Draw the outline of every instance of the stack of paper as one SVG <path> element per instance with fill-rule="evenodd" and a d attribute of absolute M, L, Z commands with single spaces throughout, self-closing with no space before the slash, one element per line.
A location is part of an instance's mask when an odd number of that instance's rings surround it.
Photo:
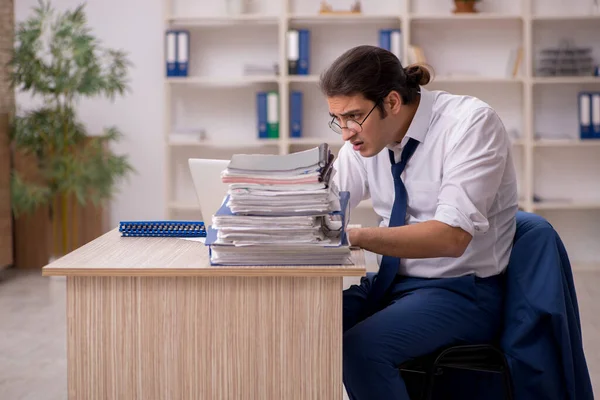
<path fill-rule="evenodd" d="M 312 149 L 286 155 L 234 155 L 230 164 L 223 174 L 223 182 L 229 184 L 229 196 L 228 205 L 233 213 L 240 214 L 273 215 L 289 215 L 323 213 L 335 211 L 340 211 L 339 194 L 331 180 L 333 168 L 333 157 L 326 143 Z"/>
<path fill-rule="evenodd" d="M 232 265 L 271 264 L 279 265 L 318 264 L 350 264 L 350 252 L 345 235 L 346 217 L 349 201 L 349 192 L 338 192 L 333 181 L 333 157 L 326 143 L 310 150 L 286 155 L 235 155 L 222 175 L 222 181 L 229 184 L 227 198 L 212 220 L 212 226 L 208 228 L 206 244 L 211 248 L 211 263 Z"/>

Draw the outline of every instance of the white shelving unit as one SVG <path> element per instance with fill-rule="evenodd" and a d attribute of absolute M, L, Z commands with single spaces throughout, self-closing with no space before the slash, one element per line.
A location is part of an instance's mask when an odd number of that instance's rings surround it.
<path fill-rule="evenodd" d="M 233 16 L 225 14 L 225 0 L 209 3 L 190 0 L 165 0 L 165 29 L 180 28 L 190 30 L 190 77 L 165 78 L 165 127 L 167 219 L 201 218 L 187 167 L 188 157 L 228 158 L 239 152 L 285 154 L 309 148 L 327 141 L 336 151 L 343 144 L 341 138 L 327 127 L 328 113 L 326 101 L 318 89 L 319 74 L 342 52 L 358 44 L 378 44 L 378 29 L 401 28 L 403 42 L 403 65 L 407 64 L 410 45 L 420 46 L 435 72 L 434 80 L 425 88 L 478 96 L 497 110 L 514 139 L 514 156 L 519 175 L 519 190 L 522 209 L 544 215 L 559 231 L 576 262 L 584 264 L 600 264 L 600 246 L 583 246 L 600 233 L 600 140 L 578 140 L 577 91 L 600 90 L 600 78 L 591 76 L 563 77 L 535 76 L 536 58 L 541 48 L 558 45 L 562 37 L 572 38 L 577 45 L 592 47 L 596 63 L 600 65 L 600 13 L 592 14 L 592 0 L 483 0 L 477 4 L 478 14 L 452 14 L 453 0 L 363 0 L 361 15 L 319 15 L 320 0 L 251 0 L 246 13 Z M 291 27 L 311 30 L 311 76 L 288 76 L 285 34 Z M 260 90 L 279 91 L 280 130 L 278 139 L 258 140 L 255 95 Z M 289 92 L 302 89 L 304 96 L 303 138 L 289 138 Z M 243 63 L 279 65 L 279 75 L 243 76 Z M 353 221 L 367 225 L 377 223 L 369 202 L 364 202 L 353 214 Z M 510 54 L 520 47 L 524 51 L 517 76 L 511 76 Z M 207 133 L 204 141 L 173 134 L 178 130 L 201 129 Z M 333 9 L 348 9 L 354 0 L 330 0 Z"/>

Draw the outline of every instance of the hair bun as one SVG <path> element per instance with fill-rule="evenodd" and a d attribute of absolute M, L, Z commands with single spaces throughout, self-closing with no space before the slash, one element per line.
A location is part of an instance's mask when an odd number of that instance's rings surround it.
<path fill-rule="evenodd" d="M 422 65 L 416 64 L 408 66 L 404 69 L 407 83 L 411 86 L 423 86 L 429 83 L 431 79 L 431 74 L 428 68 Z"/>

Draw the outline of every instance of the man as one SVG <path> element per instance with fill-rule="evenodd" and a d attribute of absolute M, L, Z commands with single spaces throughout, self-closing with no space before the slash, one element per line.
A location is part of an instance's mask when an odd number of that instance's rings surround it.
<path fill-rule="evenodd" d="M 334 180 L 341 190 L 350 190 L 351 207 L 370 197 L 375 211 L 382 219 L 380 226 L 348 230 L 350 244 L 381 255 L 378 274 L 370 274 L 344 292 L 344 382 L 351 400 L 408 399 L 407 391 L 397 367 L 407 360 L 428 354 L 447 346 L 463 343 L 488 343 L 498 337 L 501 323 L 503 295 L 502 274 L 507 266 L 516 227 L 517 186 L 509 139 L 500 118 L 490 106 L 477 98 L 424 89 L 430 78 L 428 70 L 418 65 L 404 68 L 392 53 L 374 46 L 358 46 L 341 55 L 321 77 L 321 88 L 327 99 L 331 119 L 329 126 L 346 140 L 334 165 L 337 171 Z"/>

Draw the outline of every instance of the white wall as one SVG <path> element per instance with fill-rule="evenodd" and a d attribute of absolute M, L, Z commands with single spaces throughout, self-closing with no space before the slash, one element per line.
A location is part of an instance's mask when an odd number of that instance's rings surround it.
<path fill-rule="evenodd" d="M 87 2 L 86 8 L 89 24 L 95 35 L 107 46 L 127 51 L 133 64 L 130 74 L 130 93 L 112 103 L 107 100 L 82 101 L 79 108 L 81 119 L 92 133 L 100 131 L 104 126 L 116 125 L 126 136 L 114 149 L 118 154 L 127 154 L 137 171 L 122 186 L 110 208 L 110 228 L 116 227 L 121 219 L 158 219 L 164 217 L 164 187 L 163 170 L 164 156 L 163 133 L 163 80 L 164 74 L 162 48 L 163 40 L 163 3 L 159 0 L 103 0 Z M 16 0 L 15 5 L 15 17 L 17 23 L 30 15 L 32 7 L 37 5 L 37 0 Z M 58 9 L 74 8 L 82 2 L 74 0 L 54 0 L 52 4 Z M 21 95 L 17 97 L 18 107 L 28 107 L 31 103 L 27 97 Z"/>

